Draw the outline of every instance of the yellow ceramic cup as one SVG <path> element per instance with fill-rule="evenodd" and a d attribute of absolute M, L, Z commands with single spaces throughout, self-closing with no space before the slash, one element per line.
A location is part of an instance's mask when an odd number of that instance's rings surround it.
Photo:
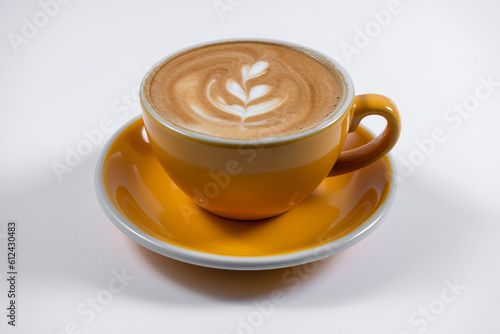
<path fill-rule="evenodd" d="M 149 90 L 152 77 L 161 66 L 181 53 L 211 44 L 235 41 L 218 41 L 195 46 L 175 53 L 163 59 L 148 72 L 141 85 L 141 98 L 144 122 L 152 148 L 163 167 L 178 187 L 201 207 L 214 214 L 231 219 L 250 220 L 267 218 L 286 212 L 299 204 L 314 191 L 326 177 L 350 172 L 372 163 L 388 153 L 398 139 L 400 132 L 400 119 L 396 106 L 388 97 L 372 94 L 355 96 L 352 82 L 346 71 L 332 59 L 314 50 L 290 43 L 271 40 L 252 40 L 297 47 L 305 49 L 328 62 L 343 78 L 344 90 L 337 112 L 310 130 L 283 137 L 254 140 L 238 140 L 221 138 L 197 133 L 178 127 L 159 115 L 150 102 Z M 384 132 L 369 143 L 355 150 L 341 151 L 348 133 L 355 130 L 362 119 L 369 115 L 380 115 L 388 121 Z"/>

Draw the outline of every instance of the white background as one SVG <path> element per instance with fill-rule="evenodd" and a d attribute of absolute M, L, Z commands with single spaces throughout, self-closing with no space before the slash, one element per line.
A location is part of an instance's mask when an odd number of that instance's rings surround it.
<path fill-rule="evenodd" d="M 1 333 L 316 333 L 499 333 L 500 289 L 499 195 L 500 51 L 500 6 L 497 0 L 457 1 L 403 0 L 381 27 L 373 13 L 392 8 L 388 0 L 366 1 L 219 1 L 232 7 L 219 16 L 212 0 L 186 1 L 75 0 L 51 8 L 53 17 L 46 16 L 38 1 L 1 0 L 0 5 L 0 116 L 0 188 L 1 266 L 6 273 L 6 229 L 9 219 L 18 221 L 18 315 L 16 328 L 6 325 L 7 281 L 0 279 Z M 114 131 L 140 111 L 134 99 L 128 100 L 148 68 L 165 55 L 195 43 L 231 37 L 273 38 L 302 44 L 324 52 L 340 62 L 351 75 L 358 93 L 379 93 L 391 97 L 400 108 L 403 124 L 402 136 L 393 153 L 403 175 L 393 209 L 384 224 L 368 238 L 348 250 L 308 267 L 256 272 L 234 272 L 197 267 L 165 258 L 136 245 L 111 224 L 97 203 L 93 180 L 96 160 L 110 132 L 74 168 L 58 177 L 53 169 L 54 162 L 63 164 L 67 155 L 86 139 L 82 132 L 96 129 L 104 118 L 112 121 Z M 89 309 L 89 299 L 105 296 L 114 271 L 123 271 L 134 278 L 93 316 L 78 311 Z M 378 132 L 384 125 L 381 120 L 371 119 L 363 124 Z M 471 111 L 459 117 L 452 108 L 466 103 Z M 281 304 L 269 304 L 272 291 L 282 292 Z M 428 143 L 435 131 L 441 131 L 441 142 Z M 479 78 L 496 82 L 488 92 Z M 40 26 L 36 32 L 22 27 L 35 21 Z M 359 31 L 369 29 L 369 41 L 362 41 Z M 351 56 L 341 50 L 349 45 L 358 49 Z M 459 291 L 446 290 L 447 284 L 459 284 Z M 476 90 L 481 93 L 482 100 L 475 98 Z"/>

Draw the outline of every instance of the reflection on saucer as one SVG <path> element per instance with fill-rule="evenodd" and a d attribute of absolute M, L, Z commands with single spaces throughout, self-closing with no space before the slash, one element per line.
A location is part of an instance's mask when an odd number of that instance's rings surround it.
<path fill-rule="evenodd" d="M 118 228 L 138 243 L 158 253 L 186 262 L 212 267 L 232 269 L 263 269 L 283 267 L 313 261 L 333 254 L 354 244 L 363 238 L 379 224 L 390 206 L 394 195 L 395 181 L 390 159 L 386 157 L 369 166 L 354 172 L 326 179 L 307 199 L 294 209 L 276 217 L 255 221 L 237 221 L 215 216 L 201 209 L 179 190 L 164 171 L 152 152 L 141 118 L 137 118 L 122 128 L 109 142 L 100 158 L 97 173 L 97 188 L 100 202 L 107 215 Z M 349 134 L 345 147 L 350 148 L 360 146 L 374 137 L 360 127 L 356 132 Z"/>

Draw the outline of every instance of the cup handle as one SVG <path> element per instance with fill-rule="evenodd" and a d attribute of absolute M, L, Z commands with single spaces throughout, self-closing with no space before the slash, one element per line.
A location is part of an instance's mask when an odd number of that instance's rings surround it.
<path fill-rule="evenodd" d="M 349 132 L 354 132 L 363 118 L 370 115 L 378 115 L 384 117 L 387 121 L 387 125 L 384 131 L 379 136 L 363 146 L 350 150 L 342 151 L 338 160 L 328 175 L 330 177 L 350 172 L 366 166 L 374 162 L 382 157 L 390 151 L 396 143 L 399 137 L 401 128 L 400 118 L 397 107 L 390 99 L 384 96 L 376 94 L 367 94 L 355 96 L 352 108 L 352 117 L 349 128 Z"/>

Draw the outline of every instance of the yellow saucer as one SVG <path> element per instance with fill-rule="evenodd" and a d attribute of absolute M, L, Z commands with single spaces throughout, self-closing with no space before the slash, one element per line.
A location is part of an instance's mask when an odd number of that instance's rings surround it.
<path fill-rule="evenodd" d="M 97 192 L 101 206 L 113 223 L 124 233 L 143 246 L 168 257 L 194 264 L 216 268 L 249 270 L 277 268 L 301 264 L 324 258 L 355 244 L 376 228 L 386 214 L 395 195 L 396 177 L 390 158 L 386 157 L 369 166 L 349 174 L 328 178 L 299 206 L 277 217 L 255 221 L 239 221 L 222 218 L 211 214 L 196 206 L 188 196 L 181 192 L 164 171 L 151 150 L 142 118 L 138 117 L 121 128 L 108 142 L 99 159 L 96 175 Z M 349 134 L 346 145 L 347 149 L 359 146 L 371 140 L 373 136 L 359 126 L 356 132 Z"/>

